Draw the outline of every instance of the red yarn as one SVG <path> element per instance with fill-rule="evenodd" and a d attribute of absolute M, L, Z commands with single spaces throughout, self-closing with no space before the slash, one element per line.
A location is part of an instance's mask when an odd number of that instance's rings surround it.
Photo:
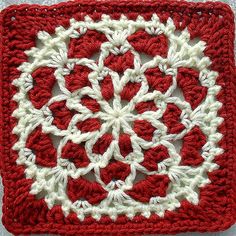
<path fill-rule="evenodd" d="M 78 200 L 78 199 L 82 201 L 86 200 L 90 203 L 92 204 L 96 204 L 98 203 L 105 198 L 107 194 L 105 190 L 97 183 L 96 182 L 92 182 L 81 177 L 82 178 L 76 179 L 74 179 L 70 178 L 68 182 L 68 187 L 67 192 L 70 199 L 74 202 Z"/>
<path fill-rule="evenodd" d="M 76 124 L 77 128 L 83 132 L 89 132 L 97 130 L 99 130 L 101 126 L 100 120 L 96 118 L 90 118 L 84 121 L 81 121 Z"/>
<path fill-rule="evenodd" d="M 104 154 L 112 141 L 113 137 L 111 134 L 107 133 L 105 134 L 101 137 L 98 140 L 93 147 L 93 152 L 97 154 Z"/>
<path fill-rule="evenodd" d="M 139 181 L 141 182 L 136 183 L 130 191 L 128 191 L 128 194 L 132 196 L 133 198 L 138 200 L 142 202 L 149 202 L 150 198 L 159 195 L 157 196 L 163 197 L 167 194 L 166 193 L 168 186 L 169 180 L 167 176 L 165 175 L 151 175 L 153 176 L 149 176 L 144 180 Z M 141 193 L 145 193 L 145 195 L 143 194 Z"/>
<path fill-rule="evenodd" d="M 200 85 L 199 84 L 198 80 L 199 74 L 198 72 L 192 69 L 186 68 L 180 68 L 178 71 L 177 82 L 178 80 L 178 86 L 182 89 L 185 100 L 189 102 L 193 109 L 195 109 L 202 101 L 205 97 L 207 93 L 207 88 Z"/>
<path fill-rule="evenodd" d="M 158 109 L 153 101 L 150 101 L 146 102 L 141 102 L 136 104 L 135 108 L 139 114 L 144 113 L 146 111 L 156 111 Z"/>
<path fill-rule="evenodd" d="M 173 134 L 174 133 L 178 133 L 182 131 L 183 131 L 184 127 L 185 126 L 181 123 L 180 119 L 181 111 L 182 113 L 181 109 L 174 104 L 169 103 L 163 115 L 163 122 L 168 128 L 168 132 Z"/>
<path fill-rule="evenodd" d="M 101 92 L 104 99 L 108 101 L 109 100 L 112 98 L 113 98 L 114 94 L 114 90 L 112 80 L 110 76 L 106 76 L 100 83 L 101 88 Z"/>
<path fill-rule="evenodd" d="M 22 5 L 9 7 L 1 12 L 1 37 L 0 52 L 1 56 L 0 71 L 1 78 L 0 83 L 0 121 L 1 129 L 0 164 L 4 187 L 3 208 L 3 223 L 9 231 L 15 235 L 40 234 L 49 233 L 63 235 L 101 235 L 109 234 L 116 235 L 127 234 L 131 235 L 150 234 L 173 234 L 189 231 L 220 231 L 229 228 L 236 220 L 236 160 L 235 156 L 236 140 L 235 120 L 236 116 L 236 93 L 234 55 L 233 47 L 234 37 L 233 13 L 227 5 L 219 2 L 197 3 L 170 1 L 87 1 L 77 1 L 52 6 Z M 38 31 L 45 31 L 53 35 L 57 26 L 69 27 L 69 19 L 83 20 L 87 14 L 95 21 L 99 21 L 104 13 L 118 20 L 122 14 L 134 21 L 139 14 L 146 20 L 150 19 L 155 12 L 162 22 L 166 22 L 168 18 L 172 18 L 178 30 L 188 29 L 192 39 L 197 37 L 206 42 L 205 55 L 211 59 L 211 69 L 218 72 L 217 84 L 222 87 L 216 99 L 221 102 L 222 106 L 218 113 L 225 121 L 217 128 L 223 136 L 218 146 L 226 151 L 215 158 L 214 162 L 219 165 L 218 169 L 208 173 L 211 183 L 199 189 L 199 202 L 196 206 L 185 200 L 181 201 L 178 211 L 166 211 L 164 217 L 153 214 L 147 218 L 139 213 L 130 219 L 125 215 L 118 215 L 116 221 L 104 215 L 97 221 L 89 215 L 81 222 L 73 211 L 65 216 L 61 205 L 54 205 L 50 210 L 44 198 L 39 199 L 30 192 L 35 179 L 26 179 L 25 166 L 16 164 L 18 153 L 12 148 L 19 138 L 11 132 L 18 122 L 12 114 L 19 104 L 12 100 L 18 89 L 11 83 L 22 74 L 18 68 L 24 62 L 29 61 L 25 51 L 35 46 Z M 50 136 L 39 126 L 29 133 L 26 146 L 35 156 L 36 163 L 40 166 L 54 168 L 57 162 L 56 150 Z M 98 204 L 106 198 L 108 193 L 101 185 L 84 177 L 73 178 L 69 177 L 67 190 L 68 198 L 73 202 L 86 200 L 91 204 Z M 140 202 L 147 203 L 154 196 L 165 197 L 168 190 L 170 180 L 167 175 L 154 174 L 137 181 L 131 189 L 125 192 Z M 55 81 L 54 68 L 40 67 L 32 74 L 33 86 L 28 92 L 29 98 L 35 108 L 40 109 L 50 100 Z M 182 68 L 178 70 L 177 82 L 186 100 L 194 110 L 205 98 L 208 89 L 197 82 L 198 74 L 194 69 Z M 184 135 L 180 154 L 183 165 L 198 167 L 203 161 L 201 150 L 206 142 L 206 138 L 197 125 Z M 101 44 L 107 41 L 106 37 L 95 30 L 90 30 L 78 39 L 72 39 L 69 43 L 69 58 L 90 58 L 99 52 Z M 128 38 L 132 46 L 139 52 L 152 56 L 166 56 L 168 47 L 167 38 L 162 34 L 152 37 L 139 30 Z M 60 130 L 66 130 L 73 116 L 80 113 L 66 107 L 66 100 L 50 104 L 49 108 L 53 119 L 52 124 Z M 62 157 L 72 163 L 78 168 L 88 166 L 90 162 L 83 145 L 68 141 L 62 150 Z M 130 166 L 120 161 L 110 162 L 101 172 L 102 181 L 106 183 L 119 180 L 124 181 L 132 170 Z M 163 122 L 168 129 L 168 134 L 178 134 L 183 131 L 184 125 L 181 119 L 181 108 L 169 102 L 163 116 Z M 165 147 L 161 145 L 144 150 L 144 159 L 139 165 L 151 171 L 157 171 L 159 163 L 170 158 Z M 70 92 L 92 86 L 87 78 L 90 70 L 75 64 L 74 70 L 65 77 L 66 87 Z M 145 74 L 152 91 L 166 92 L 172 82 L 170 75 L 166 75 L 155 67 L 146 71 Z M 106 66 L 121 74 L 128 68 L 133 68 L 133 54 L 128 51 L 126 53 L 117 55 L 110 54 L 105 61 Z M 132 125 L 137 136 L 147 141 L 152 141 L 155 129 L 147 120 L 135 120 Z M 96 155 L 103 155 L 115 138 L 107 131 L 93 146 L 92 153 Z M 76 127 L 83 133 L 100 130 L 102 122 L 96 118 L 76 122 Z M 115 95 L 111 77 L 107 76 L 100 84 L 102 97 L 108 102 Z M 120 134 L 118 145 L 125 160 L 133 150 L 129 134 Z M 125 86 L 120 98 L 129 102 L 139 91 L 140 84 L 135 82 Z M 88 94 L 82 97 L 80 103 L 86 107 L 95 115 L 101 109 L 99 103 Z M 139 115 L 147 111 L 159 111 L 153 100 L 139 103 L 134 107 Z"/>
<path fill-rule="evenodd" d="M 88 67 L 77 65 L 75 65 L 71 73 L 70 74 L 65 76 L 65 79 L 66 87 L 69 91 L 73 92 L 77 90 L 87 86 L 91 86 L 91 85 L 88 79 L 88 74 L 92 71 L 88 69 Z"/>
<path fill-rule="evenodd" d="M 89 164 L 89 160 L 86 153 L 84 146 L 83 146 L 80 144 L 76 144 L 70 141 L 69 140 L 63 148 L 62 151 L 62 158 L 68 159 L 70 161 L 74 163 L 77 168 L 81 167 L 85 167 Z"/>
<path fill-rule="evenodd" d="M 72 39 L 69 44 L 68 56 L 74 58 L 74 57 L 83 58 L 89 58 L 93 56 L 94 54 L 99 52 L 100 50 L 101 43 L 105 42 L 107 40 L 104 34 L 98 32 L 94 30 L 88 30 L 83 36 L 77 39 Z"/>
<path fill-rule="evenodd" d="M 129 51 L 124 54 L 115 55 L 111 54 L 105 59 L 104 64 L 106 66 L 114 71 L 118 72 L 119 73 L 123 73 L 126 69 L 131 68 L 133 68 L 133 62 L 134 58 L 132 53 Z"/>
<path fill-rule="evenodd" d="M 128 176 L 130 172 L 130 168 L 129 165 L 126 164 L 121 162 L 115 161 L 116 162 L 111 162 L 111 163 L 101 170 L 101 179 L 107 184 L 112 181 L 122 180 L 124 181 L 127 176 Z"/>
<path fill-rule="evenodd" d="M 52 89 L 54 85 L 55 81 L 54 72 L 54 68 L 42 67 L 34 71 L 32 75 L 34 81 L 34 85 L 32 89 L 29 92 L 29 97 L 32 102 L 33 105 L 38 109 L 42 108 L 42 106 L 46 104 L 52 96 Z"/>
<path fill-rule="evenodd" d="M 32 150 L 36 157 L 36 163 L 40 165 L 41 166 L 47 167 L 51 167 L 56 166 L 57 159 L 56 158 L 56 150 L 53 145 L 51 138 L 47 135 L 43 133 L 41 127 L 38 127 L 32 132 L 27 140 L 26 147 Z"/>
<path fill-rule="evenodd" d="M 133 129 L 138 136 L 148 141 L 151 141 L 153 137 L 153 133 L 156 129 L 151 125 L 151 123 L 145 120 L 137 120 L 133 122 L 135 123 L 134 124 Z"/>
<path fill-rule="evenodd" d="M 128 37 L 128 40 L 129 42 L 132 46 L 138 52 L 144 53 L 150 56 L 154 56 L 159 55 L 165 57 L 167 56 L 168 40 L 165 35 L 161 34 L 156 36 L 149 35 L 146 31 L 142 30 L 140 30 Z"/>
<path fill-rule="evenodd" d="M 100 111 L 100 106 L 98 102 L 97 103 L 96 99 L 94 99 L 88 96 L 85 96 L 81 98 L 81 104 L 85 106 L 90 110 L 93 112 L 97 112 Z"/>
<path fill-rule="evenodd" d="M 155 90 L 159 91 L 163 93 L 166 92 L 172 83 L 172 76 L 168 75 L 166 75 L 160 71 L 160 69 L 156 67 L 156 68 L 147 69 L 145 72 L 145 75 L 147 79 L 149 85 L 149 89 L 150 91 Z"/>
<path fill-rule="evenodd" d="M 121 153 L 122 156 L 125 157 L 133 151 L 132 145 L 130 137 L 130 135 L 126 134 L 121 134 L 119 137 L 119 145 Z"/>
<path fill-rule="evenodd" d="M 52 112 L 53 118 L 54 118 L 52 123 L 60 129 L 67 129 L 68 126 L 70 122 L 75 111 L 71 110 L 68 109 L 66 105 L 66 101 L 64 99 L 63 101 L 57 102 L 52 103 L 49 107 Z"/>
<path fill-rule="evenodd" d="M 151 148 L 144 153 L 144 162 L 143 160 L 142 165 L 146 167 L 148 170 L 153 171 L 158 170 L 158 163 L 159 163 L 164 160 L 168 158 L 169 158 L 169 154 L 167 148 L 164 146 L 161 145 L 153 148 Z"/>
<path fill-rule="evenodd" d="M 141 83 L 136 83 L 128 82 L 124 87 L 120 95 L 122 100 L 125 100 L 130 101 L 138 92 L 141 86 Z"/>
<path fill-rule="evenodd" d="M 200 129 L 196 126 L 186 134 L 183 139 L 183 145 L 181 149 L 182 159 L 182 160 L 181 164 L 185 165 L 189 165 L 196 166 L 202 163 L 203 162 L 203 158 L 199 152 L 206 142 L 206 138 L 205 136 Z"/>

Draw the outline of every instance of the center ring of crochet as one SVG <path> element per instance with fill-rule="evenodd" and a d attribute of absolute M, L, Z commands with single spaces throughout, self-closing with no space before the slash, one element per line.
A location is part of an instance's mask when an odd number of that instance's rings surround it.
<path fill-rule="evenodd" d="M 86 15 L 84 21 L 71 20 L 68 28 L 58 26 L 53 35 L 43 31 L 38 32 L 36 46 L 25 52 L 29 59 L 20 66 L 21 75 L 12 82 L 18 88 L 14 98 L 18 105 L 12 115 L 19 121 L 13 131 L 18 138 L 13 148 L 18 154 L 17 164 L 25 166 L 25 177 L 33 180 L 30 193 L 44 199 L 50 209 L 56 205 L 61 205 L 64 215 L 74 211 L 82 222 L 86 216 L 91 216 L 98 221 L 104 214 L 115 220 L 120 214 L 132 218 L 139 213 L 148 218 L 152 213 L 162 217 L 167 210 L 172 211 L 181 206 L 181 201 L 186 200 L 194 204 L 199 203 L 199 189 L 210 183 L 207 173 L 217 169 L 218 165 L 214 163 L 214 158 L 224 151 L 217 144 L 222 136 L 217 129 L 223 120 L 217 113 L 222 104 L 216 100 L 221 87 L 216 84 L 218 73 L 210 69 L 211 60 L 204 55 L 205 42 L 198 39 L 191 39 L 188 30 L 178 31 L 170 17 L 165 24 L 161 22 L 155 13 L 148 21 L 139 15 L 136 20 L 130 20 L 123 16 L 119 19 L 112 19 L 106 14 L 97 22 Z"/>

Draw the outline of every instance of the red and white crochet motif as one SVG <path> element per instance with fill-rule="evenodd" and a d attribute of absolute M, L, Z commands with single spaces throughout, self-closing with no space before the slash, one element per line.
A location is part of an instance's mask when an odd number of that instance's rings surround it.
<path fill-rule="evenodd" d="M 26 177 L 34 180 L 30 192 L 40 198 L 44 198 L 49 208 L 60 204 L 65 215 L 75 212 L 81 221 L 89 215 L 98 220 L 105 214 L 115 221 L 118 215 L 125 215 L 131 218 L 140 213 L 147 218 L 153 213 L 163 217 L 166 210 L 172 211 L 179 207 L 181 200 L 185 199 L 194 204 L 198 204 L 199 199 L 198 190 L 210 182 L 206 173 L 216 170 L 218 166 L 213 159 L 224 151 L 217 144 L 222 136 L 217 129 L 223 120 L 217 113 L 222 104 L 215 99 L 221 87 L 215 83 L 218 73 L 209 69 L 211 62 L 204 54 L 205 42 L 198 39 L 190 40 L 189 30 L 177 31 L 171 17 L 165 23 L 161 23 L 157 15 L 153 14 L 152 18 L 147 21 L 140 16 L 135 20 L 128 20 L 124 15 L 119 19 L 112 19 L 107 15 L 103 15 L 100 21 L 93 21 L 88 15 L 82 22 L 71 19 L 69 29 L 60 26 L 55 29 L 55 34 L 51 35 L 44 31 L 38 32 L 38 45 L 25 52 L 31 59 L 18 67 L 22 74 L 12 82 L 19 89 L 13 99 L 19 104 L 13 115 L 19 121 L 12 132 L 18 136 L 18 140 L 12 148 L 18 152 L 17 164 L 25 166 Z"/>

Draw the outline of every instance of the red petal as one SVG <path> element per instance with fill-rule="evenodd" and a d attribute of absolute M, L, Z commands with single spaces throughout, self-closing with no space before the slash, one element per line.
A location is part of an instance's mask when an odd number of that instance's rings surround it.
<path fill-rule="evenodd" d="M 141 86 L 141 83 L 138 83 L 128 82 L 123 88 L 122 92 L 120 94 L 121 99 L 124 100 L 130 101 L 138 92 Z"/>
<path fill-rule="evenodd" d="M 113 179 L 113 181 L 120 180 L 124 181 L 126 178 L 130 173 L 130 169 L 129 165 L 126 164 L 118 161 L 114 161 L 116 162 L 112 162 L 108 165 L 105 168 L 101 169 L 101 178 L 105 184 L 107 184 L 111 182 Z"/>
<path fill-rule="evenodd" d="M 143 113 L 147 111 L 157 111 L 158 109 L 155 104 L 154 101 L 148 101 L 146 102 L 141 102 L 136 104 L 135 108 L 139 114 Z"/>
<path fill-rule="evenodd" d="M 88 78 L 88 76 L 91 71 L 88 67 L 83 66 L 79 65 L 75 65 L 73 70 L 72 70 L 70 74 L 65 76 L 65 84 L 67 89 L 71 92 L 73 92 L 77 90 L 87 86 L 91 86 L 91 84 Z"/>
<path fill-rule="evenodd" d="M 108 101 L 109 100 L 114 96 L 114 90 L 112 80 L 110 76 L 106 76 L 100 83 L 101 88 L 101 92 L 104 99 Z"/>
<path fill-rule="evenodd" d="M 185 100 L 190 103 L 190 104 L 193 110 L 194 109 L 205 99 L 207 92 L 207 88 L 203 86 L 200 85 L 199 80 L 199 72 L 193 69 L 187 68 L 179 68 L 177 78 L 178 86 L 182 89 Z"/>
<path fill-rule="evenodd" d="M 105 35 L 104 34 L 94 30 L 87 30 L 87 32 L 83 35 L 78 38 L 71 39 L 69 45 L 68 56 L 71 58 L 77 57 L 78 58 L 90 58 L 96 53 L 100 51 L 100 47 L 103 42 L 107 41 L 107 39 Z"/>
<path fill-rule="evenodd" d="M 29 91 L 29 97 L 32 103 L 36 109 L 40 109 L 41 108 L 49 101 L 52 96 L 52 90 L 55 83 L 54 68 L 43 67 L 36 69 L 32 74 L 34 87 Z"/>
<path fill-rule="evenodd" d="M 71 141 L 68 141 L 64 147 L 63 146 L 62 153 L 62 158 L 68 159 L 72 162 L 74 163 L 77 168 L 85 167 L 89 164 L 89 160 L 87 156 L 86 151 L 83 145 L 79 144 L 76 144 Z"/>
<path fill-rule="evenodd" d="M 126 69 L 131 68 L 129 69 L 133 68 L 133 64 L 134 58 L 133 54 L 129 51 L 124 54 L 118 55 L 111 54 L 106 58 L 104 63 L 106 67 L 108 67 L 114 71 L 116 71 L 118 73 L 123 73 Z"/>
<path fill-rule="evenodd" d="M 111 134 L 105 134 L 100 138 L 99 138 L 97 142 L 94 144 L 93 148 L 93 152 L 97 154 L 101 154 L 101 155 L 105 153 L 107 149 L 110 145 L 112 141 L 113 138 Z"/>
<path fill-rule="evenodd" d="M 52 111 L 54 119 L 52 123 L 52 124 L 56 126 L 60 129 L 64 130 L 67 129 L 68 126 L 72 118 L 75 113 L 75 111 L 73 111 L 67 108 L 65 99 L 64 101 L 55 102 L 50 105 L 49 108 Z"/>
<path fill-rule="evenodd" d="M 168 130 L 169 133 L 174 134 L 179 133 L 184 130 L 185 126 L 180 122 L 181 109 L 174 104 L 170 103 L 169 103 L 163 115 L 163 123 L 167 126 Z"/>
<path fill-rule="evenodd" d="M 145 75 L 147 79 L 149 87 L 149 91 L 151 91 L 156 90 L 161 92 L 164 93 L 167 91 L 172 84 L 172 76 L 170 75 L 166 75 L 162 72 L 161 72 L 159 68 L 155 67 L 157 68 L 152 68 L 148 69 L 145 71 Z"/>
<path fill-rule="evenodd" d="M 120 151 L 122 156 L 125 157 L 130 153 L 133 151 L 132 145 L 131 142 L 130 135 L 126 134 L 121 134 L 119 137 L 119 145 Z"/>
<path fill-rule="evenodd" d="M 107 194 L 107 192 L 103 189 L 101 185 L 96 182 L 91 182 L 87 180 L 82 177 L 78 178 L 80 179 L 74 179 L 70 178 L 68 179 L 67 192 L 68 196 L 72 202 L 74 202 L 78 200 L 86 200 L 91 204 L 99 204 L 102 200 L 106 198 Z"/>
<path fill-rule="evenodd" d="M 100 129 L 101 125 L 100 120 L 97 118 L 89 118 L 83 121 L 78 122 L 76 125 L 79 130 L 84 133 L 88 132 L 92 132 Z"/>
<path fill-rule="evenodd" d="M 100 106 L 98 102 L 94 99 L 88 96 L 83 96 L 85 97 L 81 98 L 81 104 L 85 106 L 93 112 L 95 113 L 96 112 L 100 111 Z"/>
<path fill-rule="evenodd" d="M 26 147 L 32 150 L 36 157 L 36 164 L 37 164 L 44 167 L 52 167 L 56 166 L 57 162 L 56 150 L 53 145 L 53 143 L 51 139 L 48 134 L 44 134 L 41 127 L 37 127 L 29 136 L 26 143 Z"/>
<path fill-rule="evenodd" d="M 183 140 L 183 144 L 181 150 L 181 155 L 182 159 L 181 163 L 182 165 L 197 166 L 201 164 L 204 160 L 202 156 L 201 155 L 201 150 L 204 145 L 205 145 L 206 141 L 206 137 L 203 133 L 198 126 L 196 126 L 188 132 L 184 137 Z"/>
<path fill-rule="evenodd" d="M 168 41 L 167 37 L 163 34 L 157 35 L 152 35 L 148 34 L 145 30 L 140 30 L 136 32 L 128 37 L 128 41 L 137 52 L 145 53 L 151 56 L 154 56 L 159 55 L 163 57 L 166 57 L 167 55 L 168 45 Z"/>
<path fill-rule="evenodd" d="M 133 198 L 138 201 L 145 202 L 149 202 L 149 200 L 153 197 L 165 197 L 169 183 L 169 179 L 167 175 L 152 175 L 150 176 L 146 176 L 148 177 L 144 180 L 142 180 L 135 184 L 132 189 L 126 192 L 129 195 Z"/>
<path fill-rule="evenodd" d="M 153 137 L 153 133 L 156 129 L 151 125 L 151 123 L 145 120 L 135 120 L 134 122 L 133 129 L 137 135 L 147 141 L 151 141 Z"/>
<path fill-rule="evenodd" d="M 141 164 L 146 168 L 151 171 L 157 171 L 158 169 L 158 163 L 159 163 L 164 160 L 168 158 L 169 158 L 169 154 L 167 148 L 165 146 L 161 145 L 153 148 L 151 148 L 144 153 L 144 160 Z"/>

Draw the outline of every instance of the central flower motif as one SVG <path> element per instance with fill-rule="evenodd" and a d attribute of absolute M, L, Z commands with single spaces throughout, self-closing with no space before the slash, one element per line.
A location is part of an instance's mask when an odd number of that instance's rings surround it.
<path fill-rule="evenodd" d="M 113 118 L 117 120 L 119 120 L 125 118 L 125 112 L 126 110 L 127 109 L 125 106 L 126 109 L 123 109 L 115 108 L 107 111 L 107 114 L 111 116 L 111 118 Z"/>
<path fill-rule="evenodd" d="M 120 107 L 116 106 L 118 107 L 106 106 L 108 107 L 104 108 L 104 112 L 101 112 L 100 114 L 100 118 L 104 120 L 112 120 L 117 122 L 123 120 L 123 119 L 127 121 L 128 120 L 132 118 L 133 118 L 133 114 L 129 112 L 132 112 L 130 111 L 128 106 Z"/>

